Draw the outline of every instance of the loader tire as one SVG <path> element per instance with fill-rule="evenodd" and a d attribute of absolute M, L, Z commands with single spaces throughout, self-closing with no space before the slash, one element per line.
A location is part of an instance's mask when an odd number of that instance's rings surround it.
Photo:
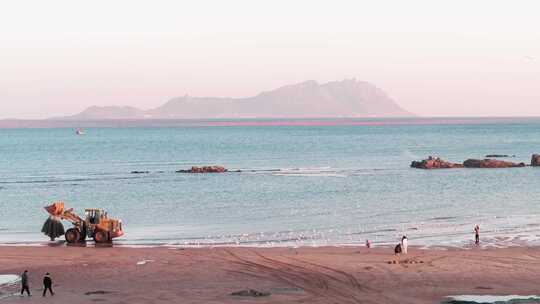
<path fill-rule="evenodd" d="M 109 242 L 109 238 L 108 233 L 107 233 L 103 231 L 96 231 L 93 238 L 96 243 L 105 243 Z"/>
<path fill-rule="evenodd" d="M 68 243 L 76 243 L 80 241 L 80 237 L 81 237 L 79 230 L 75 228 L 71 228 L 67 230 L 65 234 L 65 238 Z"/>

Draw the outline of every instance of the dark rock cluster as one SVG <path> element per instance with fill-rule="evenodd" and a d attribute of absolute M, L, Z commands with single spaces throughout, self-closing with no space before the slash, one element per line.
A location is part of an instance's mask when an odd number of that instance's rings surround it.
<path fill-rule="evenodd" d="M 175 172 L 180 173 L 224 173 L 229 171 L 224 167 L 220 166 L 206 166 L 200 167 L 194 166 L 189 169 L 185 170 L 179 170 Z"/>
<path fill-rule="evenodd" d="M 457 164 L 448 162 L 436 157 L 429 156 L 428 158 L 420 161 L 414 161 L 410 164 L 412 168 L 425 169 L 442 169 L 457 168 L 461 168 L 464 166 L 461 164 Z"/>
<path fill-rule="evenodd" d="M 461 168 L 508 168 L 525 167 L 527 166 L 524 162 L 519 163 L 507 161 L 492 159 L 488 158 L 484 159 L 468 159 L 461 164 L 457 163 L 452 163 L 441 159 L 441 158 L 429 156 L 428 158 L 420 161 L 414 161 L 410 164 L 412 168 L 425 169 L 438 169 Z M 540 154 L 533 154 L 531 161 L 531 166 L 540 166 Z M 505 156 L 498 156 L 501 157 L 507 157 Z"/>
<path fill-rule="evenodd" d="M 538 154 L 533 154 L 531 160 L 531 166 L 535 166 L 534 167 L 540 166 L 540 155 Z"/>
<path fill-rule="evenodd" d="M 481 160 L 475 159 L 468 159 L 463 163 L 464 167 L 469 168 L 505 168 L 522 167 L 526 167 L 525 163 L 517 163 L 506 161 L 497 160 L 491 159 L 485 159 Z"/>

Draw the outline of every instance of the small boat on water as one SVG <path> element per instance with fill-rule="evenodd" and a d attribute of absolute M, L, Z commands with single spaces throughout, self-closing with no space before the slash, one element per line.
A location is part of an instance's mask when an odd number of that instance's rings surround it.
<path fill-rule="evenodd" d="M 80 129 L 77 129 L 76 132 L 77 135 L 85 135 L 86 134 L 84 130 Z"/>

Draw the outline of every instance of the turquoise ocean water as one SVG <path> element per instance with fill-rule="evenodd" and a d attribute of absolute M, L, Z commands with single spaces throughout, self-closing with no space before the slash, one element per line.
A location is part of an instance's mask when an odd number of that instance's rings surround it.
<path fill-rule="evenodd" d="M 117 244 L 189 246 L 217 245 L 278 246 L 317 246 L 339 244 L 363 244 L 367 238 L 376 244 L 395 243 L 402 234 L 407 234 L 412 245 L 446 245 L 469 246 L 473 237 L 473 226 L 480 223 L 484 242 L 494 246 L 540 244 L 540 168 L 494 169 L 465 169 L 426 171 L 409 168 L 410 162 L 433 155 L 457 162 L 494 153 L 516 155 L 510 160 L 529 163 L 531 154 L 540 152 L 540 119 L 515 120 L 496 123 L 463 123 L 441 124 L 431 121 L 411 125 L 378 123 L 361 125 L 336 124 L 274 125 L 182 126 L 145 128 L 88 128 L 84 136 L 77 136 L 72 128 L 44 129 L 0 129 L 0 243 L 40 243 L 48 240 L 40 234 L 40 228 L 47 216 L 42 206 L 60 199 L 80 212 L 87 207 L 103 207 L 113 216 L 123 219 L 126 234 Z M 217 164 L 242 173 L 192 175 L 175 173 L 176 170 L 207 164 Z M 131 174 L 131 171 L 149 171 L 149 174 Z"/>

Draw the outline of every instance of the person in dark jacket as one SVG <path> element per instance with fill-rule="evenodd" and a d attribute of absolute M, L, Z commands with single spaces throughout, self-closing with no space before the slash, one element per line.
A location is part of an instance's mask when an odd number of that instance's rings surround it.
<path fill-rule="evenodd" d="M 396 256 L 401 254 L 402 253 L 402 249 L 401 245 L 402 247 L 401 243 L 400 243 L 396 245 L 394 251 Z"/>
<path fill-rule="evenodd" d="M 31 296 L 29 289 L 28 274 L 28 270 L 25 270 L 21 276 L 21 287 L 22 285 L 21 292 L 21 296 L 23 295 L 24 291 L 26 291 L 28 296 Z"/>
<path fill-rule="evenodd" d="M 46 273 L 43 279 L 43 283 L 44 287 L 43 292 L 43 297 L 47 296 L 46 295 L 46 291 L 49 290 L 51 295 L 54 295 L 54 293 L 52 289 L 52 280 L 50 276 L 50 273 Z"/>

